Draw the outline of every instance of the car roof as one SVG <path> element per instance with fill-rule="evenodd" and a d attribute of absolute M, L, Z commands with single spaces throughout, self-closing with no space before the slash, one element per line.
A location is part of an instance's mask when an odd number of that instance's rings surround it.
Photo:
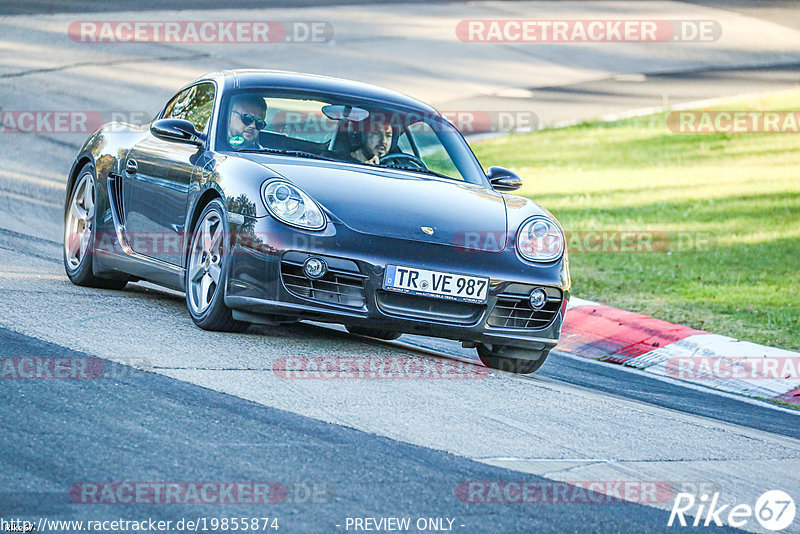
<path fill-rule="evenodd" d="M 318 75 L 276 70 L 244 69 L 210 72 L 191 83 L 207 80 L 214 80 L 224 91 L 243 88 L 270 87 L 305 90 L 338 95 L 355 97 L 387 103 L 396 106 L 429 113 L 439 114 L 437 110 L 430 105 L 396 91 L 365 83 L 349 80 Z"/>

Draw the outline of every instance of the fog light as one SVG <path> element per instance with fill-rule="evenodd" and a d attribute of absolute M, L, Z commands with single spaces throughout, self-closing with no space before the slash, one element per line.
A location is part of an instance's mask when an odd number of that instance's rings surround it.
<path fill-rule="evenodd" d="M 311 257 L 304 262 L 303 268 L 305 275 L 309 278 L 314 279 L 318 279 L 322 277 L 326 274 L 327 270 L 327 266 L 323 260 L 319 258 Z"/>
<path fill-rule="evenodd" d="M 544 290 L 538 288 L 533 290 L 530 294 L 529 300 L 531 308 L 535 310 L 539 310 L 546 304 L 547 300 L 547 296 Z"/>

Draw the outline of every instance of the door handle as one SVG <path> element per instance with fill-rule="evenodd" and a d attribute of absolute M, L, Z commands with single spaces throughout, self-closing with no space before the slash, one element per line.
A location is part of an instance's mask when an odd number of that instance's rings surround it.
<path fill-rule="evenodd" d="M 138 166 L 137 162 L 133 159 L 128 159 L 126 165 L 126 173 L 131 174 L 136 174 L 138 170 Z"/>

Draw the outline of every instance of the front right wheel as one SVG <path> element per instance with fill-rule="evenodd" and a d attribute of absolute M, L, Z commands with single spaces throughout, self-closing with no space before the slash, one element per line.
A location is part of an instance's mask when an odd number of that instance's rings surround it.
<path fill-rule="evenodd" d="M 543 364 L 549 354 L 549 350 L 536 351 L 498 345 L 494 345 L 478 344 L 477 351 L 480 359 L 485 366 L 495 369 L 520 374 L 529 374 L 538 370 Z"/>

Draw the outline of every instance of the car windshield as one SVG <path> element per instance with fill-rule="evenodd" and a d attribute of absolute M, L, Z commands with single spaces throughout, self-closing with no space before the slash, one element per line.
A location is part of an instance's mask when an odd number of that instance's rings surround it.
<path fill-rule="evenodd" d="M 455 128 L 438 114 L 392 107 L 378 102 L 316 94 L 260 89 L 233 92 L 227 95 L 221 107 L 217 144 L 220 149 L 236 151 L 274 153 L 298 157 L 336 161 L 360 165 L 398 168 L 425 176 L 443 178 L 476 184 L 486 184 L 485 174 L 470 148 Z"/>

